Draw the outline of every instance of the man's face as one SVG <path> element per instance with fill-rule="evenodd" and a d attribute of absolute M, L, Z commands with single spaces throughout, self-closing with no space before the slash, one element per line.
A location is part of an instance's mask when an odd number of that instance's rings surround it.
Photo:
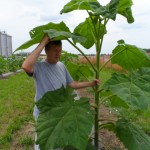
<path fill-rule="evenodd" d="M 56 45 L 52 44 L 49 50 L 46 51 L 47 59 L 48 62 L 54 64 L 56 64 L 58 62 L 61 55 L 62 47 L 61 45 Z"/>

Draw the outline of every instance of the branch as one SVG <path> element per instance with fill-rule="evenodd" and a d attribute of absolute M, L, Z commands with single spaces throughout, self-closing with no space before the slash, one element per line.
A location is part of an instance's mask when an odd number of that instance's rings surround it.
<path fill-rule="evenodd" d="M 96 37 L 98 37 L 98 35 L 96 29 L 95 24 L 92 17 L 91 16 L 88 10 L 87 12 L 89 15 L 94 27 Z"/>
<path fill-rule="evenodd" d="M 83 52 L 82 50 L 81 50 L 74 44 L 68 39 L 66 40 L 74 47 L 84 56 L 91 66 L 96 73 L 97 71 L 97 70 L 88 58 Z"/>
<path fill-rule="evenodd" d="M 101 100 L 99 104 L 101 105 L 104 101 L 116 95 L 113 94 L 111 95 L 110 95 Z"/>
<path fill-rule="evenodd" d="M 122 50 L 115 54 L 111 57 L 110 58 L 110 59 L 105 62 L 100 68 L 99 71 L 101 71 L 112 58 L 113 58 L 125 50 L 124 48 L 123 50 Z"/>
<path fill-rule="evenodd" d="M 102 46 L 104 37 L 104 32 L 106 25 L 108 22 L 109 21 L 105 19 L 104 21 L 104 25 L 102 37 L 100 42 L 100 46 L 98 50 L 98 53 L 102 52 L 101 51 Z M 99 30 L 100 28 L 100 20 L 99 22 Z M 99 33 L 98 33 L 99 35 L 101 34 Z M 100 18 L 99 17 L 99 19 L 100 19 Z M 99 31 L 100 33 L 100 30 Z"/>

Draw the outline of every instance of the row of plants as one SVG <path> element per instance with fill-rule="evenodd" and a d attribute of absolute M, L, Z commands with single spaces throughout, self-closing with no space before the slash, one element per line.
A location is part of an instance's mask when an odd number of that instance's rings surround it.
<path fill-rule="evenodd" d="M 146 53 L 146 52 L 136 46 L 130 44 L 126 44 L 123 40 L 119 40 L 117 46 L 112 51 L 112 55 L 108 61 L 101 65 L 100 62 L 100 56 L 104 38 L 107 34 L 107 26 L 110 20 L 116 21 L 117 14 L 126 18 L 128 23 L 133 23 L 134 21 L 131 8 L 133 4 L 132 0 L 112 0 L 104 6 L 100 4 L 98 0 L 72 0 L 67 3 L 61 11 L 61 14 L 77 10 L 85 10 L 89 16 L 76 27 L 72 33 L 65 23 L 61 22 L 57 24 L 51 22 L 45 25 L 36 27 L 29 32 L 31 39 L 19 47 L 18 50 L 26 49 L 35 44 L 40 42 L 45 34 L 48 34 L 52 40 L 66 40 L 82 54 L 87 59 L 90 67 L 85 67 L 80 64 L 69 63 L 67 67 L 73 74 L 74 79 L 79 79 L 83 77 L 90 79 L 95 73 L 93 78 L 100 79 L 102 71 L 109 62 L 120 65 L 124 69 L 128 71 L 128 73 L 113 73 L 110 79 L 107 80 L 103 86 L 97 85 L 93 90 L 95 98 L 94 104 L 91 105 L 88 98 L 82 98 L 78 101 L 74 101 L 75 95 L 73 95 L 71 90 L 66 89 L 63 87 L 57 90 L 47 92 L 36 104 L 40 112 L 36 127 L 37 137 L 36 143 L 40 145 L 40 150 L 50 150 L 56 148 L 62 148 L 72 150 L 100 150 L 100 138 L 99 131 L 102 129 L 107 129 L 113 131 L 128 150 L 150 150 L 150 137 L 145 133 L 136 120 L 138 120 L 138 116 L 142 116 L 149 107 L 150 103 L 149 96 L 150 98 L 150 58 Z M 106 118 L 105 122 L 101 122 L 100 117 L 100 106 L 104 104 L 118 116 L 116 121 L 112 121 Z M 96 66 L 91 62 L 83 51 L 75 43 L 80 43 L 84 48 L 88 49 L 95 45 L 96 59 Z M 91 132 L 94 124 L 94 131 L 91 136 Z M 132 115 L 125 115 L 125 112 L 127 112 Z M 92 145 L 91 141 L 95 143 Z"/>
<path fill-rule="evenodd" d="M 8 57 L 6 57 L 0 56 L 0 75 L 4 73 L 10 72 L 14 72 L 21 68 L 22 63 L 24 59 L 22 56 L 12 55 Z"/>

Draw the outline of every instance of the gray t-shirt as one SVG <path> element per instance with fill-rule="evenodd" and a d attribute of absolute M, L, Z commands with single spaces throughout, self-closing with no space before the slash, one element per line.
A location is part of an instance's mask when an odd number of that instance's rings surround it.
<path fill-rule="evenodd" d="M 55 64 L 51 64 L 47 62 L 44 60 L 45 61 L 37 62 L 36 63 L 34 67 L 33 77 L 34 77 L 36 93 L 35 96 L 35 102 L 39 100 L 46 92 L 51 91 L 58 89 L 62 87 L 62 84 L 65 88 L 69 83 L 73 82 L 73 80 L 71 76 L 63 63 L 59 62 Z M 39 114 L 39 111 L 37 107 L 35 105 L 33 115 L 37 118 Z"/>

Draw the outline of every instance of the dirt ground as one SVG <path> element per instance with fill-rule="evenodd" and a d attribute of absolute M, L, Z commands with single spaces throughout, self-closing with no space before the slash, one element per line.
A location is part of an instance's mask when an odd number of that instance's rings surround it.
<path fill-rule="evenodd" d="M 34 123 L 32 122 L 26 122 L 23 127 L 17 132 L 13 135 L 13 140 L 11 144 L 11 148 L 8 150 L 34 150 L 34 136 L 35 132 Z M 101 130 L 100 133 L 100 142 L 102 146 L 102 150 L 126 150 L 123 145 L 117 138 L 114 133 L 106 130 Z M 105 120 L 105 118 L 113 120 L 116 120 L 116 118 L 113 114 L 112 116 L 111 112 L 104 106 L 103 105 L 100 109 L 100 113 L 101 115 L 100 119 Z M 88 97 L 90 98 L 90 102 L 92 103 L 94 99 L 92 95 L 87 92 L 85 91 L 87 90 L 81 89 L 83 90 L 78 90 L 79 95 L 82 97 Z M 27 144 L 25 144 L 21 143 L 21 138 L 26 136 L 31 137 L 33 143 Z"/>
<path fill-rule="evenodd" d="M 100 132 L 100 142 L 102 146 L 102 150 L 127 150 L 119 140 L 114 133 L 107 130 L 102 129 Z M 100 112 L 100 120 L 104 120 L 103 121 L 106 119 L 107 120 L 115 120 L 113 121 L 117 120 L 116 116 L 115 116 L 103 105 L 102 107 L 101 105 Z M 93 95 L 90 94 L 84 89 L 80 90 L 78 90 L 78 92 L 81 98 L 82 97 L 86 97 L 90 98 L 90 103 L 93 103 L 94 102 L 94 98 Z"/>

